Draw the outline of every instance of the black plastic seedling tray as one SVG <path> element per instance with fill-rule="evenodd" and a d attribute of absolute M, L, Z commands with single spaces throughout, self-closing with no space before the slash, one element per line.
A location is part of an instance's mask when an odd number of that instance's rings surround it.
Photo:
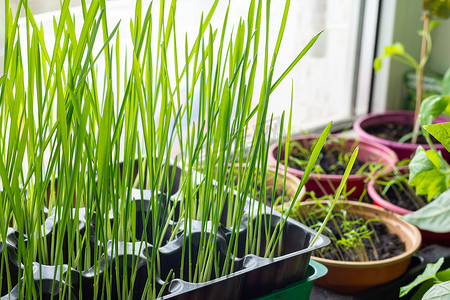
<path fill-rule="evenodd" d="M 203 283 L 191 283 L 181 279 L 176 270 L 180 270 L 181 253 L 183 244 L 184 219 L 177 220 L 173 222 L 181 222 L 176 238 L 164 244 L 158 249 L 153 249 L 153 245 L 142 241 L 136 244 L 119 242 L 119 246 L 114 247 L 111 243 L 107 245 L 106 254 L 102 255 L 96 266 L 81 272 L 71 269 L 67 265 L 59 266 L 46 266 L 34 263 L 34 278 L 36 287 L 41 286 L 42 298 L 50 298 L 53 292 L 53 297 L 59 298 L 57 289 L 52 289 L 54 277 L 59 279 L 59 275 L 55 276 L 55 272 L 71 272 L 72 284 L 68 289 L 73 299 L 80 298 L 79 292 L 81 289 L 83 299 L 92 299 L 96 295 L 103 299 L 100 291 L 94 289 L 94 273 L 103 274 L 106 264 L 114 269 L 115 256 L 138 259 L 138 266 L 134 288 L 134 296 L 139 298 L 145 288 L 145 284 L 148 278 L 147 269 L 148 254 L 154 250 L 158 251 L 160 259 L 160 272 L 157 276 L 156 282 L 161 289 L 163 285 L 161 278 L 165 278 L 170 270 L 174 270 L 175 277 L 168 282 L 164 289 L 162 299 L 252 299 L 266 295 L 305 279 L 307 274 L 311 254 L 314 250 L 328 245 L 330 241 L 324 236 L 320 236 L 312 248 L 308 246 L 317 233 L 301 223 L 289 218 L 283 230 L 283 240 L 280 254 L 272 258 L 266 258 L 254 255 L 238 255 L 234 260 L 235 271 L 229 275 L 213 279 Z M 8 251 L 10 274 L 17 279 L 17 271 L 24 266 L 18 266 L 17 254 L 18 240 L 18 232 L 9 228 L 6 245 L 0 244 L 0 256 L 2 251 Z M 141 216 L 141 209 L 145 212 L 151 209 L 151 193 L 147 191 L 132 190 L 132 195 L 136 202 L 137 216 Z M 244 211 L 241 225 L 239 229 L 239 236 L 245 236 L 249 224 L 259 217 L 250 212 L 256 207 L 248 201 Z M 230 240 L 231 230 L 221 225 L 216 241 L 221 257 L 226 249 Z M 161 197 L 165 201 L 174 201 L 180 180 L 181 171 L 173 166 L 171 170 L 176 170 L 174 189 Z M 48 217 L 45 224 L 45 237 L 50 241 L 53 227 L 58 225 L 54 221 L 55 215 L 53 211 Z M 191 227 L 189 237 L 194 248 L 201 230 L 194 220 Z M 271 211 L 269 207 L 264 207 L 263 211 L 268 215 L 272 214 L 271 222 L 273 230 L 282 217 L 277 211 Z M 9 293 L 4 289 L 7 285 L 3 282 L 2 289 L 2 299 L 18 299 L 18 285 Z M 88 226 L 95 226 L 95 224 L 87 224 L 82 208 L 79 214 L 78 224 L 81 232 Z M 138 238 L 142 238 L 143 222 L 137 217 L 136 224 Z M 113 276 L 111 295 L 113 299 L 120 299 L 114 287 L 117 276 Z M 148 221 L 147 236 L 146 240 L 151 241 L 151 225 Z M 244 249 L 244 240 L 239 242 L 238 249 Z M 67 284 L 64 282 L 57 282 L 57 286 Z M 2 275 L 3 281 L 6 277 L 5 269 Z M 129 269 L 121 267 L 122 273 Z M 112 215 L 110 222 L 114 222 Z"/>

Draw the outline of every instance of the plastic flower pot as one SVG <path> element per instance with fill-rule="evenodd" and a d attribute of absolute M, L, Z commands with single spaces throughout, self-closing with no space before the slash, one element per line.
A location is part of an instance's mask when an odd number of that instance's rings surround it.
<path fill-rule="evenodd" d="M 382 145 L 360 141 L 350 138 L 345 138 L 345 144 L 349 150 L 357 144 L 359 147 L 358 159 L 364 162 L 369 162 L 380 163 L 386 166 L 391 166 L 396 164 L 398 160 L 397 155 L 390 149 Z M 342 175 L 318 174 L 312 172 L 306 185 L 306 191 L 314 191 L 317 198 L 329 194 L 334 194 L 342 179 Z M 352 174 L 348 176 L 346 191 L 354 189 L 352 193 L 347 196 L 356 198 L 362 195 L 366 187 L 367 178 L 367 174 Z M 320 135 L 304 135 L 292 138 L 291 141 L 296 141 L 300 143 L 304 146 L 310 145 Z M 268 161 L 271 166 L 276 166 L 276 159 L 278 151 L 278 144 L 275 144 L 270 147 Z M 287 166 L 287 172 L 301 179 L 305 171 Z M 281 150 L 279 169 L 284 171 L 284 144 Z M 326 151 L 335 146 L 335 143 L 327 143 L 322 151 Z M 334 135 L 335 138 L 339 136 Z"/>
<path fill-rule="evenodd" d="M 404 221 L 395 214 L 374 205 L 370 204 L 352 201 L 343 202 L 339 202 L 345 205 L 347 212 L 352 212 L 366 219 L 377 218 L 386 225 L 388 232 L 397 234 L 405 246 L 405 251 L 401 254 L 391 258 L 376 261 L 360 262 L 339 261 L 312 256 L 312 259 L 326 266 L 328 270 L 328 275 L 316 280 L 316 284 L 342 294 L 356 294 L 369 289 L 373 287 L 387 283 L 401 276 L 407 269 L 411 261 L 412 255 L 420 248 L 421 242 L 421 236 L 419 230 L 414 226 Z M 306 210 L 310 210 L 316 201 L 306 201 L 301 204 Z"/>
<path fill-rule="evenodd" d="M 392 170 L 385 170 L 387 171 L 381 174 L 376 178 L 372 178 L 369 182 L 367 188 L 367 192 L 369 196 L 372 200 L 374 204 L 387 210 L 395 213 L 401 215 L 405 215 L 413 212 L 413 210 L 406 209 L 392 203 L 384 198 L 378 191 L 383 189 L 376 183 L 377 179 L 382 178 L 389 175 Z M 422 235 L 422 245 L 423 247 L 434 244 L 437 244 L 445 246 L 450 246 L 450 233 L 439 233 L 433 232 L 426 230 L 419 229 Z M 403 173 L 409 173 L 409 169 L 408 166 L 399 167 L 399 171 Z"/>
<path fill-rule="evenodd" d="M 376 181 L 382 179 L 387 177 L 385 176 L 391 175 L 393 171 L 392 169 L 389 169 L 384 172 L 378 176 L 371 179 L 368 184 L 367 188 L 367 192 L 369 196 L 372 200 L 375 205 L 396 213 L 400 215 L 403 215 L 414 212 L 413 211 L 399 206 L 394 204 L 382 197 L 378 191 L 383 189 Z M 398 171 L 402 174 L 410 173 L 408 166 L 403 166 L 398 168 Z"/>
<path fill-rule="evenodd" d="M 419 144 L 401 143 L 377 137 L 367 132 L 368 127 L 387 123 L 402 124 L 413 124 L 414 120 L 414 111 L 388 111 L 383 113 L 374 113 L 368 114 L 357 119 L 354 123 L 353 128 L 362 141 L 366 141 L 372 143 L 378 143 L 390 148 L 397 154 L 399 161 L 413 156 Z M 435 148 L 441 151 L 444 158 L 448 161 L 450 160 L 450 153 L 440 144 L 434 144 Z M 441 117 L 437 117 L 435 121 L 437 123 L 449 121 L 447 118 Z M 430 148 L 428 144 L 420 144 L 425 150 Z"/>
<path fill-rule="evenodd" d="M 325 266 L 311 259 L 307 271 L 307 277 L 299 282 L 295 283 L 284 288 L 273 292 L 268 295 L 256 299 L 259 300 L 267 300 L 278 299 L 282 300 L 301 299 L 305 300 L 310 298 L 310 295 L 314 281 L 326 275 L 328 271 Z"/>

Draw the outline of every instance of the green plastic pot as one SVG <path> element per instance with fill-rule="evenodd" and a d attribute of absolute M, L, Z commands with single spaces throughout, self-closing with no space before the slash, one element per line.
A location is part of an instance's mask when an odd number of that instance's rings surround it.
<path fill-rule="evenodd" d="M 306 278 L 296 283 L 291 284 L 282 289 L 277 290 L 265 296 L 256 299 L 259 300 L 284 299 L 288 300 L 295 299 L 309 299 L 314 281 L 326 275 L 328 271 L 326 267 L 320 263 L 313 260 L 310 260 L 307 272 Z"/>

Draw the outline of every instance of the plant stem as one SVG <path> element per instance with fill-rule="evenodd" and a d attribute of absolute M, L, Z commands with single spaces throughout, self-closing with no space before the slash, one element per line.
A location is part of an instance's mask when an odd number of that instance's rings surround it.
<path fill-rule="evenodd" d="M 417 72 L 416 81 L 417 90 L 416 91 L 416 103 L 414 119 L 414 127 L 413 132 L 414 132 L 411 143 L 416 145 L 417 141 L 417 134 L 419 130 L 420 122 L 419 115 L 422 96 L 422 90 L 424 71 L 424 66 L 426 61 L 427 37 L 429 33 L 429 28 L 428 30 L 430 20 L 430 16 L 426 13 L 422 16 L 423 22 L 423 32 L 422 37 L 421 52 L 419 68 Z"/>

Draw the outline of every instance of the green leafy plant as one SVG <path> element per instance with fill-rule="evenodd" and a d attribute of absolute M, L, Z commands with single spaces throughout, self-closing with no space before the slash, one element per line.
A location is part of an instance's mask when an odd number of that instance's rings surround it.
<path fill-rule="evenodd" d="M 418 195 L 427 195 L 429 200 L 447 190 L 450 184 L 450 179 L 447 174 L 450 167 L 440 152 L 436 150 L 430 137 L 430 133 L 440 142 L 445 146 L 445 142 L 447 138 L 444 131 L 435 128 L 443 128 L 447 125 L 432 125 L 435 118 L 442 114 L 448 114 L 450 111 L 450 67 L 444 76 L 443 85 L 443 90 L 441 95 L 430 96 L 422 102 L 420 109 L 420 122 L 422 126 L 421 132 L 425 137 L 431 150 L 426 150 L 419 146 L 414 156 L 409 165 L 410 169 L 410 177 L 409 181 L 411 186 L 415 187 Z"/>
<path fill-rule="evenodd" d="M 423 0 L 422 12 L 423 28 L 419 33 L 422 37 L 420 60 L 418 61 L 411 56 L 404 48 L 403 44 L 397 42 L 384 48 L 384 52 L 374 60 L 374 67 L 375 71 L 379 71 L 381 68 L 383 59 L 390 57 L 412 67 L 416 72 L 416 80 L 417 84 L 416 101 L 414 123 L 414 127 L 412 135 L 412 144 L 416 143 L 420 125 L 419 118 L 419 112 L 422 100 L 422 87 L 423 83 L 424 69 L 431 51 L 432 45 L 430 32 L 440 24 L 439 21 L 432 19 L 437 18 L 447 19 L 450 15 L 450 1 L 446 0 Z"/>
<path fill-rule="evenodd" d="M 262 1 L 251 1 L 246 18 L 234 27 L 231 36 L 225 34 L 229 27 L 226 10 L 221 29 L 212 28 L 210 21 L 218 4 L 216 0 L 198 22 L 198 34 L 191 41 L 187 37 L 180 43 L 176 23 L 176 1 L 160 2 L 159 11 L 136 0 L 134 19 L 129 22 L 132 41 L 130 54 L 121 50 L 119 24 L 107 24 L 108 9 L 104 1 L 81 1 L 81 33 L 74 29 L 79 22 L 69 9 L 69 0 L 61 1 L 61 13 L 53 22 L 55 42 L 51 44 L 44 39 L 44 30 L 35 20 L 26 1 L 19 1 L 19 8 L 14 17 L 6 0 L 4 74 L 0 79 L 0 174 L 2 189 L 0 196 L 3 210 L 0 214 L 0 235 L 2 244 L 7 245 L 9 225 L 17 231 L 19 268 L 16 279 L 11 275 L 7 250 L 2 252 L 0 271 L 7 276 L 7 286 L 0 289 L 11 291 L 17 281 L 19 298 L 36 299 L 39 291 L 33 285 L 34 263 L 72 268 L 79 272 L 92 272 L 94 297 L 132 299 L 137 280 L 138 261 L 134 257 L 114 255 L 123 245 L 125 253 L 145 253 L 145 266 L 148 277 L 140 297 L 150 299 L 161 296 L 165 285 L 176 275 L 191 282 L 202 282 L 232 273 L 236 268 L 230 259 L 237 257 L 239 230 L 250 191 L 258 180 L 262 187 L 266 187 L 267 156 L 271 133 L 265 131 L 266 122 L 272 124 L 273 116 L 267 115 L 270 95 L 313 45 L 321 33 L 314 36 L 288 67 L 275 79 L 276 62 L 286 24 L 290 1 L 286 2 L 275 45 L 269 45 L 270 0 L 263 9 Z M 267 257 L 276 257 L 293 203 L 279 223 L 273 224 L 263 198 L 251 200 L 251 215 L 259 216 L 247 233 L 245 252 Z M 180 237 L 183 244 L 180 269 L 167 271 L 160 290 L 157 275 L 161 273 L 161 258 L 157 248 Z M 232 232 L 222 265 L 220 261 L 216 239 L 224 213 L 226 227 Z M 71 297 L 67 287 L 55 284 L 57 279 L 70 285 L 81 278 L 73 278 L 72 272 L 55 272 L 51 291 L 58 291 L 59 298 Z M 298 189 L 299 194 L 313 168 L 332 124 L 326 128 L 313 151 Z M 21 8 L 25 13 L 26 43 L 22 45 L 18 21 Z M 111 264 L 106 263 L 104 273 L 100 275 L 100 260 L 108 255 L 108 249 L 112 251 Z M 193 244 L 191 232 L 195 226 L 201 228 L 197 246 Z M 166 202 L 166 195 L 177 185 L 178 190 L 173 202 Z M 248 147 L 249 126 L 252 120 L 257 124 Z M 258 61 L 263 67 L 261 83 L 256 80 Z M 143 233 L 138 236 L 136 220 L 143 220 Z M 235 164 L 245 165 L 244 171 L 233 172 Z M 290 111 L 287 129 L 289 141 L 292 111 Z M 80 230 L 79 221 L 84 217 L 86 221 L 85 229 Z M 104 73 L 96 70 L 100 61 L 105 66 Z M 143 210 L 145 198 L 149 201 L 149 210 Z M 121 271 L 121 265 L 130 267 L 130 273 Z M 256 107 L 251 107 L 254 96 L 258 99 Z M 88 287 L 79 284 L 80 292 Z M 48 219 L 45 207 L 51 212 Z M 202 170 L 201 176 L 194 170 Z"/>
<path fill-rule="evenodd" d="M 436 232 L 446 232 L 450 231 L 450 227 L 447 225 L 447 221 L 450 216 L 450 210 L 448 209 L 450 202 L 450 178 L 449 174 L 450 166 L 443 158 L 441 153 L 435 149 L 425 150 L 419 146 L 410 164 L 410 176 L 409 180 L 410 184 L 416 188 L 416 193 L 427 195 L 429 200 L 436 197 L 433 201 L 421 209 L 411 214 L 403 216 L 405 220 L 423 229 Z M 425 125 L 424 130 L 431 134 L 444 145 L 447 150 L 450 149 L 449 136 L 449 123 L 440 123 L 436 124 Z M 443 98 L 444 103 L 441 107 L 441 110 L 448 108 L 448 98 Z M 428 104 L 425 100 L 423 105 Z"/>
<path fill-rule="evenodd" d="M 439 271 L 441 267 L 444 262 L 444 258 L 440 258 L 436 263 L 428 263 L 423 273 L 417 276 L 412 282 L 407 285 L 400 288 L 400 297 L 404 297 L 412 291 L 415 290 L 415 292 L 412 297 L 412 299 L 446 299 L 450 294 L 449 286 L 450 280 L 450 269 Z"/>

